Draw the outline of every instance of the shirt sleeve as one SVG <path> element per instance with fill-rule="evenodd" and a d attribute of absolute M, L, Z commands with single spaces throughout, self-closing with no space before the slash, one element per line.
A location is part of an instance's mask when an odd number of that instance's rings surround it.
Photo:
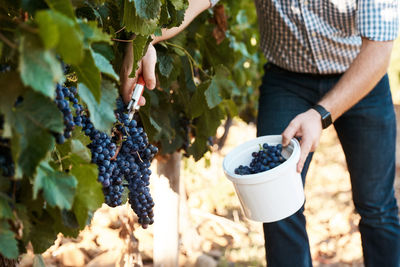
<path fill-rule="evenodd" d="M 398 0 L 358 0 L 357 23 L 359 32 L 361 36 L 375 41 L 387 41 L 396 39 L 398 32 L 399 27 L 398 8 Z"/>
<path fill-rule="evenodd" d="M 213 7 L 220 1 L 218 0 L 210 0 L 211 6 L 212 7 Z"/>

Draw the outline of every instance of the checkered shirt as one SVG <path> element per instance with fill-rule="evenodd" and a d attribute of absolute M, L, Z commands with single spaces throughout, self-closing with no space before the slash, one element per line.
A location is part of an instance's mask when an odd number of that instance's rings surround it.
<path fill-rule="evenodd" d="M 361 37 L 376 41 L 386 41 L 396 39 L 399 25 L 398 18 L 398 0 L 255 0 L 261 36 L 261 47 L 267 59 L 271 62 L 285 69 L 297 72 L 323 74 L 341 73 L 346 71 L 361 49 Z M 219 0 L 210 0 L 212 5 L 216 4 Z"/>

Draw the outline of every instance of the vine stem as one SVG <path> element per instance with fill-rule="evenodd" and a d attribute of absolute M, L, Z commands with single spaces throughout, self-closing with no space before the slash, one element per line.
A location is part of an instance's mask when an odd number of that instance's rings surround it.
<path fill-rule="evenodd" d="M 118 147 L 117 145 L 117 148 L 113 157 L 109 159 L 111 160 L 110 161 L 116 160 L 117 157 L 119 153 L 122 146 L 122 142 Z M 120 132 L 117 130 L 115 130 L 115 131 L 119 137 L 119 141 L 122 141 L 122 136 L 121 132 Z"/>
<path fill-rule="evenodd" d="M 138 152 L 137 150 L 136 152 L 138 156 L 138 157 L 142 163 L 144 162 L 139 153 Z"/>
<path fill-rule="evenodd" d="M 18 48 L 17 47 L 16 44 L 15 44 L 8 39 L 1 33 L 0 34 L 0 40 L 1 40 L 9 46 L 14 49 Z"/>
<path fill-rule="evenodd" d="M 194 78 L 194 72 L 193 63 L 195 63 L 192 57 L 188 52 L 187 50 L 180 46 L 172 43 L 166 42 L 165 42 L 166 44 L 177 48 L 183 51 L 189 59 L 190 66 L 192 78 L 194 80 L 195 76 Z"/>
<path fill-rule="evenodd" d="M 115 34 L 117 34 L 126 28 L 126 26 L 123 26 L 122 28 L 115 32 Z"/>
<path fill-rule="evenodd" d="M 197 63 L 187 50 L 181 46 L 177 45 L 173 43 L 167 42 L 164 43 L 166 44 L 175 47 L 181 50 L 186 54 L 189 59 L 189 60 L 191 67 L 192 75 L 194 79 L 193 63 L 206 77 L 211 78 Z"/>
<path fill-rule="evenodd" d="M 54 151 L 60 166 L 59 167 L 60 171 L 61 171 L 63 170 L 62 165 L 63 167 L 62 163 L 62 159 L 63 160 L 61 157 L 61 155 L 60 155 L 58 150 L 56 148 Z"/>
<path fill-rule="evenodd" d="M 133 40 L 126 40 L 114 38 L 111 38 L 111 40 L 120 42 L 124 42 L 129 43 L 133 42 Z"/>
<path fill-rule="evenodd" d="M 22 29 L 32 33 L 36 34 L 40 31 L 38 29 L 30 26 L 26 23 L 26 21 L 19 18 L 16 18 L 12 19 L 8 16 L 0 15 L 0 18 L 17 25 Z M 15 29 L 14 29 L 11 31 L 15 31 Z"/>

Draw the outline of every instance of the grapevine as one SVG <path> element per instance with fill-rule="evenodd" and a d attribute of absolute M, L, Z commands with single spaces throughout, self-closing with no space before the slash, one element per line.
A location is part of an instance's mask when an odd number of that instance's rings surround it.
<path fill-rule="evenodd" d="M 74 238 L 90 221 L 91 216 L 104 202 L 112 207 L 122 204 L 128 194 L 129 203 L 138 216 L 139 223 L 145 228 L 152 223 L 154 202 L 149 191 L 150 163 L 156 153 L 165 154 L 183 151 L 185 155 L 199 160 L 210 148 L 210 139 L 227 116 L 234 117 L 238 115 L 248 121 L 254 120 L 257 107 L 255 90 L 259 83 L 263 62 L 259 57 L 256 45 L 258 37 L 254 4 L 250 2 L 228 0 L 227 28 L 217 24 L 222 19 L 211 9 L 203 13 L 190 25 L 188 30 L 172 39 L 157 44 L 157 90 L 145 90 L 146 105 L 142 107 L 133 121 L 126 121 L 124 106 L 118 99 L 119 75 L 127 44 L 132 44 L 134 72 L 153 36 L 159 34 L 161 29 L 179 26 L 182 22 L 188 5 L 188 0 L 154 0 L 152 6 L 143 0 L 62 1 L 52 0 L 22 1 L 4 1 L 0 9 L 0 235 L 0 255 L 13 260 L 23 253 L 29 244 L 38 255 L 50 247 L 60 232 Z M 219 36 L 213 35 L 218 30 Z"/>

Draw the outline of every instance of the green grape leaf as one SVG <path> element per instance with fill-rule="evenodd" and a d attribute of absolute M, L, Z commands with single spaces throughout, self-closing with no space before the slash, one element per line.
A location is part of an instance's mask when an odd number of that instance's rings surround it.
<path fill-rule="evenodd" d="M 34 253 L 39 254 L 45 252 L 54 242 L 59 232 L 54 230 L 54 225 L 55 223 L 54 218 L 51 217 L 47 211 L 44 211 L 42 215 L 34 220 L 35 224 L 31 226 L 33 226 L 29 235 L 29 239 L 34 249 Z"/>
<path fill-rule="evenodd" d="M 142 108 L 139 112 L 141 120 L 141 121 L 143 124 L 147 134 L 149 138 L 153 140 L 157 134 L 161 132 L 162 129 L 161 128 L 153 118 L 147 113 L 143 111 L 143 109 Z"/>
<path fill-rule="evenodd" d="M 135 5 L 128 0 L 124 0 L 123 17 L 123 25 L 125 25 L 126 29 L 127 30 L 132 32 L 136 34 L 145 35 L 150 35 L 154 33 L 154 32 L 157 28 L 157 20 L 154 19 L 150 20 L 145 20 L 139 17 L 136 13 Z"/>
<path fill-rule="evenodd" d="M 75 164 L 86 164 L 91 162 L 91 154 L 90 149 L 86 146 L 91 142 L 89 137 L 85 136 L 83 131 L 81 127 L 76 127 L 72 133 L 72 138 L 68 139 L 64 144 L 59 144 L 55 147 L 57 148 L 55 156 L 59 159 L 55 162 L 57 166 L 61 167 L 61 171 L 62 170 L 68 169 Z"/>
<path fill-rule="evenodd" d="M 203 113 L 198 119 L 197 123 L 196 124 L 196 129 L 198 129 L 197 133 L 197 137 L 201 136 L 207 139 L 207 138 L 211 136 L 215 136 L 217 128 L 221 124 L 221 120 L 223 119 L 225 114 L 223 113 L 219 107 L 210 110 L 206 109 Z"/>
<path fill-rule="evenodd" d="M 224 113 L 220 110 L 219 106 L 215 108 L 210 110 L 209 109 L 205 109 L 201 116 L 197 120 L 195 124 L 196 131 L 196 135 L 195 142 L 191 144 L 188 150 L 188 153 L 193 156 L 196 161 L 202 158 L 203 154 L 208 151 L 207 141 L 210 136 L 215 136 L 218 127 L 221 123 L 221 121 L 224 117 Z"/>
<path fill-rule="evenodd" d="M 101 78 L 100 71 L 96 65 L 91 53 L 89 50 L 85 50 L 85 55 L 83 61 L 78 65 L 74 65 L 74 68 L 77 74 L 79 83 L 84 84 L 88 90 L 89 89 L 91 94 L 94 98 L 95 102 L 99 103 L 102 97 L 101 82 Z"/>
<path fill-rule="evenodd" d="M 113 61 L 115 57 L 113 49 L 111 46 L 105 43 L 93 43 L 92 46 L 93 51 L 94 51 L 97 53 L 101 54 L 110 61 L 112 62 Z"/>
<path fill-rule="evenodd" d="M 159 25 L 163 25 L 161 26 L 166 27 L 168 25 L 169 21 L 169 17 L 168 8 L 166 4 L 163 4 L 161 8 L 160 14 Z"/>
<path fill-rule="evenodd" d="M 150 111 L 150 107 L 153 102 L 157 102 L 154 100 L 157 99 L 156 93 L 154 91 L 146 90 L 145 90 L 143 94 L 146 100 L 146 105 L 139 110 L 140 117 L 146 131 L 150 139 L 154 139 L 155 135 L 160 132 L 161 132 L 162 129 L 157 123 L 151 116 Z"/>
<path fill-rule="evenodd" d="M 7 137 L 7 138 L 11 137 L 11 123 L 14 110 L 14 105 L 18 97 L 19 96 L 23 95 L 26 89 L 23 84 L 19 76 L 16 72 L 8 72 L 0 75 L 0 92 L 1 96 L 0 101 L 0 113 L 4 115 L 3 133 L 3 137 Z"/>
<path fill-rule="evenodd" d="M 75 215 L 72 210 L 70 211 L 65 209 L 61 210 L 55 207 L 47 207 L 46 212 L 50 215 L 53 220 L 53 222 L 52 227 L 54 232 L 59 232 L 63 233 L 64 236 L 75 238 L 78 236 L 79 232 L 79 225 L 75 216 Z"/>
<path fill-rule="evenodd" d="M 191 111 L 190 113 L 191 115 L 191 119 L 198 117 L 203 113 L 206 108 L 207 110 L 207 105 L 205 97 L 205 92 L 209 87 L 211 83 L 212 82 L 208 80 L 199 85 L 196 90 L 191 99 L 190 107 Z"/>
<path fill-rule="evenodd" d="M 79 20 L 79 25 L 82 31 L 84 36 L 84 40 L 85 48 L 89 48 L 92 43 L 101 42 L 105 42 L 112 45 L 111 36 L 106 33 L 102 31 L 102 29 L 98 27 L 96 22 L 94 21 L 85 21 Z"/>
<path fill-rule="evenodd" d="M 74 213 L 75 212 L 69 211 L 64 209 L 64 210 L 61 211 L 61 221 L 63 225 L 62 224 L 61 228 L 71 228 L 74 233 L 76 232 L 75 230 L 79 229 L 79 224 Z"/>
<path fill-rule="evenodd" d="M 27 123 L 32 124 L 31 128 L 36 127 L 42 129 L 46 129 L 53 132 L 59 133 L 63 133 L 64 126 L 62 114 L 59 110 L 56 104 L 51 100 L 37 93 L 31 91 L 27 91 L 23 96 L 23 101 L 15 108 L 15 112 L 16 120 L 20 120 L 20 122 L 25 121 Z M 26 132 L 26 136 L 33 133 Z"/>
<path fill-rule="evenodd" d="M 121 199 L 123 204 L 127 202 L 129 197 L 129 192 L 128 190 L 124 190 L 122 194 Z"/>
<path fill-rule="evenodd" d="M 4 220 L 0 220 L 0 253 L 5 257 L 11 259 L 15 259 L 17 258 L 19 253 L 18 251 L 17 242 L 15 238 L 15 234 L 12 230 L 11 232 L 8 222 Z"/>
<path fill-rule="evenodd" d="M 229 99 L 224 99 L 221 104 L 222 109 L 225 109 L 230 116 L 232 117 L 237 116 L 239 112 L 238 111 L 238 107 L 236 103 L 233 100 Z"/>
<path fill-rule="evenodd" d="M 72 5 L 70 1 L 71 0 L 45 0 L 46 2 L 52 10 L 55 10 L 63 14 L 72 19 L 75 19 L 75 16 Z"/>
<path fill-rule="evenodd" d="M 167 4 L 168 11 L 170 20 L 167 26 L 167 28 L 177 27 L 181 25 L 184 19 L 185 15 L 185 9 L 179 10 L 175 7 L 174 3 L 170 1 L 168 1 Z"/>
<path fill-rule="evenodd" d="M 38 11 L 36 14 L 35 18 L 37 23 L 39 27 L 39 34 L 41 38 L 46 49 L 50 49 L 55 47 L 58 44 L 59 40 L 59 36 L 58 25 L 54 23 L 54 21 L 52 17 L 48 11 Z"/>
<path fill-rule="evenodd" d="M 137 35 L 133 41 L 132 50 L 133 48 L 133 66 L 132 71 L 130 75 L 130 77 L 134 77 L 137 69 L 139 68 L 138 64 L 141 59 L 147 50 L 148 46 L 151 41 L 151 37 L 139 35 Z"/>
<path fill-rule="evenodd" d="M 193 155 L 193 157 L 195 160 L 196 161 L 200 160 L 203 156 L 208 150 L 207 145 L 207 138 L 199 136 L 195 138 L 195 140 L 188 149 L 188 153 L 191 155 Z"/>
<path fill-rule="evenodd" d="M 35 179 L 33 188 L 34 192 L 34 198 L 36 199 L 39 191 L 42 190 L 45 199 L 50 206 L 57 206 L 61 209 L 71 209 L 77 185 L 77 181 L 75 177 L 71 175 L 67 174 L 63 172 L 55 171 L 47 162 L 43 162 L 38 166 L 37 173 Z"/>
<path fill-rule="evenodd" d="M 107 80 L 103 80 L 101 86 L 101 90 L 102 90 L 100 103 L 97 102 L 89 89 L 85 85 L 80 83 L 78 89 L 81 97 L 83 101 L 87 104 L 90 114 L 90 118 L 96 129 L 105 132 L 109 134 L 115 121 L 114 111 L 116 108 L 116 100 L 118 96 L 118 91 L 115 87 L 113 83 Z"/>
<path fill-rule="evenodd" d="M 186 0 L 167 0 L 172 3 L 176 10 L 180 10 L 187 9 L 188 5 L 188 1 Z"/>
<path fill-rule="evenodd" d="M 232 90 L 235 86 L 231 80 L 230 71 L 226 67 L 222 65 L 218 65 L 215 70 L 215 74 L 209 87 L 205 92 L 206 100 L 209 107 L 211 109 L 215 107 L 221 103 L 223 99 L 220 94 L 223 93 L 224 97 L 229 98 L 231 97 Z"/>
<path fill-rule="evenodd" d="M 79 26 L 75 21 L 56 11 L 50 10 L 43 11 L 39 11 L 36 16 L 39 27 L 39 33 L 46 48 L 56 47 L 57 52 L 60 54 L 64 62 L 70 64 L 77 64 L 81 62 L 84 56 L 83 45 L 83 34 Z M 68 36 L 68 41 L 62 40 L 63 36 Z"/>
<path fill-rule="evenodd" d="M 214 81 L 215 79 L 216 84 L 219 88 L 220 95 L 224 98 L 226 99 L 230 99 L 232 95 L 236 95 L 238 94 L 236 85 L 235 84 L 232 80 L 232 76 L 230 70 L 223 65 L 218 65 L 216 68 L 215 75 L 213 79 Z"/>
<path fill-rule="evenodd" d="M 101 72 L 106 74 L 110 77 L 117 81 L 119 81 L 119 77 L 115 72 L 112 65 L 104 56 L 100 54 L 95 52 L 92 49 L 92 56 L 94 60 L 96 65 Z"/>
<path fill-rule="evenodd" d="M 219 92 L 219 87 L 214 78 L 206 91 L 204 92 L 207 104 L 210 109 L 214 108 L 215 107 L 222 102 L 222 99 Z"/>
<path fill-rule="evenodd" d="M 0 195 L 0 219 L 9 219 L 13 217 L 13 214 L 9 203 L 7 199 Z M 3 178 L 2 176 L 1 178 Z"/>
<path fill-rule="evenodd" d="M 151 19 L 155 19 L 158 15 L 160 11 L 161 5 L 161 1 L 159 0 L 134 0 L 137 15 L 142 18 L 147 20 Z"/>
<path fill-rule="evenodd" d="M 89 143 L 90 145 L 91 141 L 89 137 L 85 135 L 82 129 L 82 127 L 76 127 L 72 133 L 72 137 L 74 140 L 78 140 L 86 147 Z M 90 151 L 89 148 L 88 151 Z"/>
<path fill-rule="evenodd" d="M 34 90 L 52 98 L 54 97 L 56 83 L 61 83 L 63 80 L 63 74 L 61 65 L 52 51 L 44 50 L 40 43 L 40 41 L 36 36 L 27 34 L 21 37 L 21 43 L 19 49 L 20 53 L 19 58 L 19 66 L 21 78 L 24 85 L 31 86 Z"/>
<path fill-rule="evenodd" d="M 91 160 L 91 155 L 90 151 L 86 146 L 82 144 L 82 142 L 78 140 L 72 139 L 71 142 L 71 152 L 78 155 L 85 161 L 89 163 Z"/>
<path fill-rule="evenodd" d="M 62 133 L 64 128 L 62 114 L 54 102 L 40 94 L 36 93 L 32 91 L 28 91 L 24 96 L 24 100 L 15 110 L 12 114 L 12 123 L 14 131 L 12 142 L 12 148 L 14 159 L 16 162 L 17 178 L 23 173 L 29 176 L 33 175 L 39 162 L 45 158 L 47 154 L 54 146 L 54 138 L 50 132 Z"/>
<path fill-rule="evenodd" d="M 97 166 L 94 164 L 75 164 L 70 172 L 78 179 L 78 185 L 76 194 L 74 202 L 73 210 L 75 214 L 79 224 L 82 229 L 86 224 L 88 216 L 88 211 L 95 211 L 101 206 L 104 201 L 103 193 L 101 184 L 97 181 L 98 173 Z"/>
<path fill-rule="evenodd" d="M 171 56 L 161 51 L 157 51 L 157 58 L 159 70 L 162 75 L 166 77 L 169 77 L 173 68 L 173 60 Z"/>

